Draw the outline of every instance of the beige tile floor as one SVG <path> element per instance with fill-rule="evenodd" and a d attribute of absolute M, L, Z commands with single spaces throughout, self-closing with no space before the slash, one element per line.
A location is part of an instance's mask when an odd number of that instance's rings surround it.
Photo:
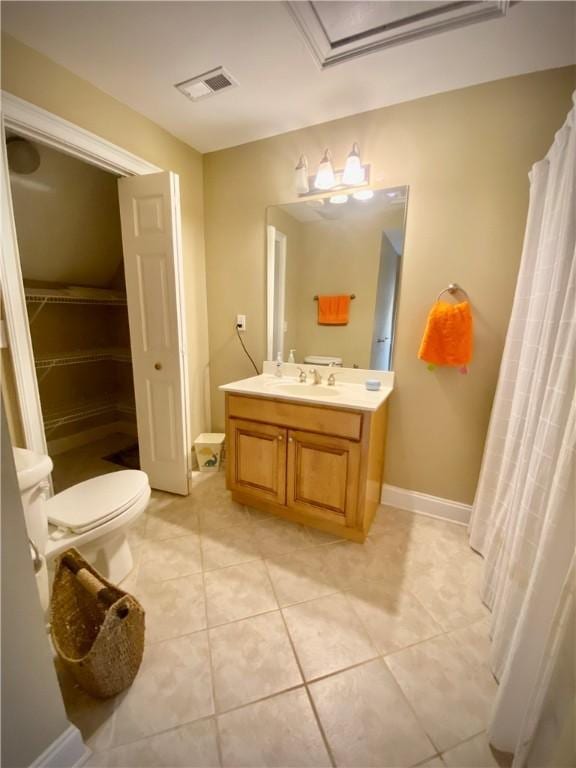
<path fill-rule="evenodd" d="M 123 585 L 140 599 L 146 611 L 147 637 L 144 661 L 133 687 L 112 701 L 95 701 L 76 688 L 64 672 L 59 672 L 68 713 L 94 752 L 87 764 L 94 767 L 331 766 L 409 768 L 416 765 L 479 768 L 508 764 L 508 756 L 491 752 L 484 734 L 496 686 L 488 667 L 487 612 L 478 598 L 481 559 L 468 548 L 465 528 L 382 506 L 365 545 L 350 543 L 258 513 L 232 502 L 220 474 L 196 476 L 191 497 L 181 498 L 155 492 L 147 511 L 130 532 L 137 565 Z"/>

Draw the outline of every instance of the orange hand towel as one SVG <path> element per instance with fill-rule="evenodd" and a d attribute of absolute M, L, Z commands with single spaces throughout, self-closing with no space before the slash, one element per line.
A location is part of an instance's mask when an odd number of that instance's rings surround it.
<path fill-rule="evenodd" d="M 346 325 L 349 321 L 349 314 L 351 295 L 336 295 L 332 296 L 318 296 L 318 324 L 327 325 Z"/>
<path fill-rule="evenodd" d="M 468 301 L 455 304 L 438 301 L 431 308 L 418 354 L 419 359 L 435 365 L 460 366 L 466 366 L 472 358 L 473 342 L 473 325 L 471 309 Z"/>

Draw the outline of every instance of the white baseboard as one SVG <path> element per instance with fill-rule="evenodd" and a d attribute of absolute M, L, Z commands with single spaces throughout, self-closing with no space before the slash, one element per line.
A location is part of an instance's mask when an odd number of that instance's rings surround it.
<path fill-rule="evenodd" d="M 137 438 L 137 428 L 136 423 L 127 421 L 115 421 L 59 438 L 47 442 L 48 453 L 53 456 L 82 446 L 103 438 L 116 432 L 132 435 Z"/>
<path fill-rule="evenodd" d="M 80 731 L 76 726 L 71 725 L 31 764 L 30 768 L 76 768 L 83 765 L 91 754 L 91 750 L 84 744 Z"/>
<path fill-rule="evenodd" d="M 390 485 L 383 484 L 380 503 L 416 513 L 446 520 L 464 525 L 469 523 L 472 509 L 470 505 Z"/>

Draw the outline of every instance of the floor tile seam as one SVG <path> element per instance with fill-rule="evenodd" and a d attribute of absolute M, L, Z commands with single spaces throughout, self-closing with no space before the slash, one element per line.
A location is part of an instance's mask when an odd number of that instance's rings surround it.
<path fill-rule="evenodd" d="M 380 657 L 384 658 L 395 653 L 400 652 L 413 647 L 427 641 L 441 636 L 448 633 L 434 620 L 434 622 L 440 631 L 435 634 L 430 636 L 406 645 L 393 651 L 384 652 L 380 649 L 379 645 L 371 633 L 367 624 L 354 606 L 354 601 L 347 592 L 344 593 L 348 600 L 350 606 L 371 642 L 371 643 L 376 649 Z"/>
<path fill-rule="evenodd" d="M 109 747 L 104 750 L 92 750 L 96 754 L 105 754 L 120 748 L 130 747 L 145 741 L 151 738 L 172 732 L 190 725 L 194 725 L 204 721 L 216 720 L 216 713 L 203 716 L 177 724 L 161 730 L 152 732 L 145 736 L 141 736 L 136 739 L 127 740 Z"/>
<path fill-rule="evenodd" d="M 400 682 L 397 678 L 393 670 L 387 662 L 385 657 L 381 656 L 382 663 L 384 663 L 394 682 L 398 691 L 412 713 L 416 721 L 432 746 L 435 754 L 424 759 L 424 761 L 431 759 L 434 756 L 440 754 L 440 747 L 438 745 L 421 717 L 405 692 Z"/>
<path fill-rule="evenodd" d="M 264 558 L 262 557 L 260 558 L 256 558 L 253 560 L 248 561 L 244 563 L 236 563 L 211 569 L 207 569 L 202 572 L 204 573 L 213 573 L 226 570 L 244 565 L 251 563 L 258 562 L 264 562 Z"/>
<path fill-rule="evenodd" d="M 287 551 L 278 552 L 267 555 L 263 555 L 263 559 L 274 562 L 274 557 L 278 560 L 287 559 L 298 553 L 305 552 L 309 552 L 312 550 L 322 550 L 340 543 L 341 542 L 326 542 L 320 545 L 317 542 L 309 546 L 307 545 L 303 547 L 297 547 Z"/>
<path fill-rule="evenodd" d="M 208 650 L 208 656 L 212 702 L 214 714 L 216 714 L 216 689 L 211 639 L 208 624 L 208 601 L 207 597 L 204 572 L 201 572 L 204 598 L 204 613 L 206 625 L 206 639 Z M 216 742 L 219 765 L 223 767 L 222 751 L 219 728 L 216 720 Z"/>
<path fill-rule="evenodd" d="M 444 765 L 443 761 L 442 761 L 440 753 L 436 753 L 430 757 L 426 758 L 423 760 L 412 766 L 410 767 L 413 768 L 421 768 L 426 765 L 426 763 L 433 759 L 437 758 L 441 760 L 442 764 Z"/>
<path fill-rule="evenodd" d="M 255 618 L 260 616 L 267 615 L 281 611 L 280 607 L 276 607 L 278 608 L 273 608 L 262 611 L 225 622 L 210 626 L 209 624 L 206 629 L 208 632 L 220 629 L 223 627 L 225 627 Z"/>
<path fill-rule="evenodd" d="M 382 660 L 385 662 L 388 669 L 394 678 L 395 682 L 402 692 L 403 696 L 407 700 L 410 707 L 427 736 L 438 751 L 438 754 L 440 755 L 455 747 L 450 747 L 442 750 L 429 732 L 423 720 L 412 705 L 402 688 L 400 681 L 397 679 L 394 671 L 387 662 L 389 657 L 407 650 L 406 648 L 381 656 Z M 437 639 L 438 637 L 447 636 L 449 632 L 445 632 L 441 635 L 438 635 L 433 638 L 428 638 L 408 647 L 412 648 L 433 639 Z M 473 738 L 486 730 L 486 727 L 475 734 L 470 736 L 453 746 L 457 746 Z M 465 661 L 468 661 L 467 656 Z"/>
<path fill-rule="evenodd" d="M 177 576 L 171 576 L 167 578 L 163 579 L 149 579 L 141 577 L 140 573 L 138 574 L 137 581 L 138 586 L 143 586 L 149 584 L 163 584 L 169 582 L 175 581 L 179 579 L 187 578 L 191 576 L 196 576 L 200 575 L 204 572 L 201 570 L 182 574 Z"/>
<path fill-rule="evenodd" d="M 315 683 L 320 682 L 337 675 L 366 665 L 378 660 L 385 664 L 386 669 L 391 675 L 398 692 L 410 711 L 435 752 L 425 758 L 420 762 L 424 762 L 440 754 L 438 747 L 430 735 L 427 729 L 406 695 L 392 671 L 381 655 L 358 663 L 305 682 L 307 688 Z"/>
<path fill-rule="evenodd" d="M 304 689 L 305 685 L 303 681 L 296 685 L 292 685 L 278 690 L 261 697 L 247 701 L 237 705 L 215 712 L 215 716 L 216 720 L 230 714 L 270 700 L 274 698 L 297 690 Z"/>
<path fill-rule="evenodd" d="M 337 764 L 314 702 L 307 685 L 306 680 L 300 659 L 296 650 L 295 644 L 288 627 L 282 608 L 279 609 L 282 622 L 295 660 L 305 689 L 308 700 L 312 709 L 313 715 L 332 766 L 332 768 L 336 768 Z M 273 581 L 268 570 L 268 565 L 265 560 L 265 566 L 267 570 L 277 602 L 279 602 L 275 589 Z"/>
<path fill-rule="evenodd" d="M 180 534 L 167 536 L 155 537 L 149 537 L 145 535 L 143 538 L 143 540 L 139 546 L 144 548 L 147 544 L 154 543 L 158 543 L 178 540 L 184 538 L 197 538 L 200 540 L 200 531 L 193 531 Z"/>
<path fill-rule="evenodd" d="M 443 749 L 439 754 L 440 757 L 453 750 L 475 739 L 479 736 L 486 733 L 487 735 L 487 729 L 483 727 L 483 729 L 454 744 L 453 745 Z M 490 748 L 490 743 L 487 738 L 487 742 Z"/>
<path fill-rule="evenodd" d="M 261 545 L 259 539 L 257 532 L 255 535 L 257 544 L 263 558 L 270 559 L 276 556 L 279 558 L 288 557 L 298 552 L 307 551 L 313 549 L 330 546 L 340 542 L 327 542 L 323 544 L 319 544 L 316 542 L 310 542 L 303 545 L 299 545 L 286 550 L 280 550 L 272 551 L 268 550 L 268 554 L 266 554 L 266 547 Z"/>

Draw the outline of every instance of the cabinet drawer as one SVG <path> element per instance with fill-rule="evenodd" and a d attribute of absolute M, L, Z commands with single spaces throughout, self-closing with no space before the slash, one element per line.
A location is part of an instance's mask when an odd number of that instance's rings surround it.
<path fill-rule="evenodd" d="M 342 437 L 353 440 L 359 441 L 362 433 L 362 414 L 345 410 L 293 403 L 265 398 L 256 398 L 228 394 L 227 399 L 228 417 L 245 419 L 297 429 Z"/>

